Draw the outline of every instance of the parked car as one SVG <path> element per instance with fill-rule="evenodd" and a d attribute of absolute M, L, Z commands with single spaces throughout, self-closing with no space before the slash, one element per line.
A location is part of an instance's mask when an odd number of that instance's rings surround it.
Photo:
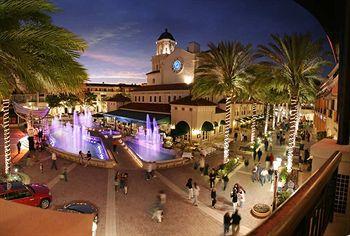
<path fill-rule="evenodd" d="M 89 202 L 85 201 L 75 201 L 62 206 L 64 207 L 60 207 L 56 210 L 63 212 L 66 212 L 82 214 L 93 214 L 94 216 L 92 228 L 92 234 L 93 236 L 96 235 L 98 220 L 98 208 L 93 204 Z"/>
<path fill-rule="evenodd" d="M 20 182 L 5 182 L 0 184 L 0 198 L 11 201 L 32 206 L 40 207 L 44 209 L 49 207 L 52 200 L 51 192 L 47 186 L 43 184 L 35 183 L 29 184 L 27 185 Z"/>

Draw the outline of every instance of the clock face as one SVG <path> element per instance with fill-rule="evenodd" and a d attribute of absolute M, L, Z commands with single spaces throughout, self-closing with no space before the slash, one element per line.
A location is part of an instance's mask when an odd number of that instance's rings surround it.
<path fill-rule="evenodd" d="M 173 63 L 172 67 L 173 71 L 177 73 L 181 71 L 183 67 L 183 66 L 182 62 L 178 59 L 176 59 Z"/>

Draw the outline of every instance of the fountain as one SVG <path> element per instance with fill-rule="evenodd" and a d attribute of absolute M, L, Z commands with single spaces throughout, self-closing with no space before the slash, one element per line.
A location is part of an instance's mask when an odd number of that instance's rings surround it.
<path fill-rule="evenodd" d="M 80 150 L 84 153 L 90 151 L 93 157 L 104 160 L 108 159 L 108 156 L 101 140 L 97 137 L 92 137 L 89 132 L 87 128 L 92 128 L 93 125 L 91 113 L 88 109 L 85 109 L 83 114 L 78 115 L 78 113 L 74 110 L 73 117 L 73 125 L 69 122 L 63 124 L 58 117 L 54 117 L 51 123 L 50 129 L 50 133 L 49 138 L 51 146 L 74 154 L 78 154 Z"/>
<path fill-rule="evenodd" d="M 150 116 L 147 113 L 146 120 L 146 127 L 141 126 L 138 128 L 138 132 L 135 139 L 125 141 L 128 147 L 139 157 L 143 160 L 149 162 L 167 160 L 174 159 L 175 155 L 174 151 L 165 149 L 162 147 L 162 143 L 161 136 L 159 132 L 159 127 L 154 117 L 151 122 Z"/>

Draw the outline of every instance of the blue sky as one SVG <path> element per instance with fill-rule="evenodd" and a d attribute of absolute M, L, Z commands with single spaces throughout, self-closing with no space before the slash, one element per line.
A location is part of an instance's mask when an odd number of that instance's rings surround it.
<path fill-rule="evenodd" d="M 255 45 L 267 43 L 271 33 L 311 32 L 316 37 L 325 39 L 325 34 L 320 25 L 308 12 L 292 0 L 179 0 L 175 1 L 161 0 L 52 0 L 62 11 L 54 15 L 54 23 L 69 29 L 81 36 L 89 43 L 89 47 L 79 61 L 88 69 L 90 81 L 95 82 L 116 83 L 114 82 L 135 83 L 145 82 L 145 73 L 151 70 L 150 60 L 155 51 L 155 41 L 166 27 L 174 36 L 180 47 L 185 48 L 189 41 L 198 41 L 204 50 L 209 41 L 216 42 L 222 40 L 238 40 L 244 43 L 251 43 Z"/>

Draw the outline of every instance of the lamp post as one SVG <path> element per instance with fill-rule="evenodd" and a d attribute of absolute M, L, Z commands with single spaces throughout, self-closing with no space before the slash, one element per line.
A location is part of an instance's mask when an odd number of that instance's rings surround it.
<path fill-rule="evenodd" d="M 274 177 L 274 182 L 273 197 L 272 210 L 273 212 L 276 208 L 277 206 L 277 196 L 278 180 L 278 176 L 279 174 L 278 170 L 281 165 L 282 159 L 277 157 L 275 161 L 273 161 Z"/>

